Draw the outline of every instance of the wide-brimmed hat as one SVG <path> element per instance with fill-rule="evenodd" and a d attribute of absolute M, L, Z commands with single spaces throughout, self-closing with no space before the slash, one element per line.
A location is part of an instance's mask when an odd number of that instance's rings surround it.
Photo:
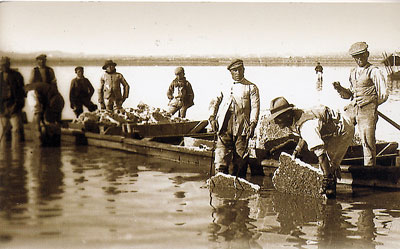
<path fill-rule="evenodd" d="M 366 42 L 357 42 L 353 44 L 352 45 L 349 50 L 349 54 L 352 56 L 356 55 L 361 54 L 368 51 L 368 46 Z"/>
<path fill-rule="evenodd" d="M 113 65 L 116 66 L 117 64 L 111 60 L 106 60 L 103 67 L 102 68 L 103 70 L 107 70 L 106 69 L 109 65 Z"/>
<path fill-rule="evenodd" d="M 289 103 L 284 97 L 277 97 L 271 101 L 270 108 L 270 112 L 271 112 L 270 116 L 268 116 L 267 120 L 270 121 L 274 119 L 281 114 L 293 109 L 294 107 L 294 105 Z"/>

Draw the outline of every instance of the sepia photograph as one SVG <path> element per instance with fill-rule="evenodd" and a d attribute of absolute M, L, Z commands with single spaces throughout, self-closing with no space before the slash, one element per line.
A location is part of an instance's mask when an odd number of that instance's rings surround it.
<path fill-rule="evenodd" d="M 400 2 L 396 0 L 312 1 L 283 0 L 269 1 L 143 1 L 0 1 L 0 249 L 228 249 L 294 248 L 321 249 L 400 248 Z"/>

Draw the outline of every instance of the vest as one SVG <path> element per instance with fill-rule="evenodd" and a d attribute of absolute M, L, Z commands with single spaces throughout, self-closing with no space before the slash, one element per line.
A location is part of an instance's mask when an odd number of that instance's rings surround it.
<path fill-rule="evenodd" d="M 34 70 L 34 75 L 33 82 L 40 82 L 49 83 L 50 85 L 52 78 L 51 80 L 50 68 L 46 66 L 45 69 L 46 78 L 46 82 L 43 81 L 42 76 L 38 67 L 35 67 Z"/>
<path fill-rule="evenodd" d="M 370 76 L 371 72 L 374 67 L 373 68 L 370 64 L 364 68 L 358 76 L 356 68 L 353 68 L 350 74 L 350 81 L 352 85 L 353 92 L 355 100 L 357 105 L 361 107 L 367 104 L 372 102 L 377 101 L 377 94 L 375 86 Z"/>

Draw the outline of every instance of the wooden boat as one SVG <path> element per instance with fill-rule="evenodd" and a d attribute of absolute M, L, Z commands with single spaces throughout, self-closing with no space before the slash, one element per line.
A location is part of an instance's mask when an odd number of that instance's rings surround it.
<path fill-rule="evenodd" d="M 152 156 L 185 164 L 191 164 L 197 167 L 204 167 L 207 169 L 212 168 L 214 140 L 213 134 L 204 132 L 205 121 L 198 121 L 192 124 L 192 128 L 187 128 L 187 133 L 177 132 L 173 134 L 170 130 L 161 135 L 159 129 L 156 136 L 153 137 L 154 134 L 148 133 L 143 137 L 134 139 L 131 133 L 118 132 L 102 128 L 102 132 L 97 133 L 76 128 L 62 128 L 62 141 L 82 145 L 94 146 L 131 152 L 149 156 Z M 351 146 L 348 151 L 341 165 L 342 173 L 342 179 L 339 183 L 352 185 L 373 187 L 400 188 L 400 163 L 397 143 L 382 142 L 377 144 L 377 161 L 380 166 L 374 167 L 368 167 L 360 166 L 362 162 L 362 149 L 360 145 Z M 250 160 L 251 175 L 258 174 L 267 176 L 271 176 L 279 165 L 278 158 L 281 151 L 292 152 L 296 143 L 293 141 L 289 141 L 272 155 L 266 150 L 257 149 L 256 152 L 257 157 Z M 309 162 L 316 165 L 316 158 L 306 154 Z M 172 128 L 176 131 L 181 131 L 182 128 Z M 149 130 L 156 129 L 156 126 L 144 130 Z"/>

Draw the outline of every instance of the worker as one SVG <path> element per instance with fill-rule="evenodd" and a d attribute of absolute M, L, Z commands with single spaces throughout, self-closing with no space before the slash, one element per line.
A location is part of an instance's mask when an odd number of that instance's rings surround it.
<path fill-rule="evenodd" d="M 343 99 L 352 99 L 352 103 L 356 108 L 356 120 L 362 144 L 364 157 L 364 166 L 376 166 L 376 139 L 375 135 L 377 119 L 377 107 L 386 101 L 388 97 L 386 84 L 386 80 L 382 72 L 378 67 L 374 66 L 368 62 L 369 53 L 367 43 L 363 42 L 356 42 L 349 48 L 349 53 L 356 62 L 357 66 L 351 70 L 349 79 L 350 83 L 350 88 L 348 89 L 341 86 L 339 82 L 334 82 L 333 85 Z"/>
<path fill-rule="evenodd" d="M 39 82 L 35 82 L 25 86 L 25 90 L 27 93 L 28 103 L 32 110 L 34 115 L 32 123 L 33 127 L 34 142 L 43 146 L 60 146 L 61 130 L 61 115 L 64 105 L 64 100 L 62 96 L 58 91 L 56 85 Z"/>
<path fill-rule="evenodd" d="M 351 142 L 354 135 L 354 130 L 355 118 L 350 108 L 342 112 L 335 111 L 325 106 L 320 106 L 309 109 L 300 109 L 296 108 L 283 97 L 277 97 L 271 101 L 270 111 L 271 113 L 267 120 L 273 120 L 281 129 L 288 128 L 294 134 L 300 137 L 299 141 L 293 153 L 294 158 L 299 155 L 306 145 L 309 151 L 312 151 L 318 158 L 319 165 L 323 173 L 323 180 L 321 194 L 326 194 L 328 198 L 336 196 L 336 184 L 337 178 L 341 179 L 340 170 L 340 164 Z"/>
<path fill-rule="evenodd" d="M 244 76 L 245 68 L 242 59 L 236 59 L 229 64 L 227 68 L 230 71 L 233 81 L 226 90 L 222 91 L 210 104 L 211 113 L 209 120 L 212 130 L 217 133 L 217 138 L 214 163 L 216 172 L 220 172 L 228 174 L 231 161 L 233 165 L 232 174 L 245 178 L 249 155 L 248 146 L 249 140 L 254 136 L 254 132 L 258 122 L 260 109 L 259 91 L 257 85 L 247 80 Z"/>
<path fill-rule="evenodd" d="M 194 93 L 190 82 L 186 80 L 184 69 L 183 67 L 177 67 L 175 70 L 175 74 L 176 78 L 172 82 L 169 87 L 167 92 L 167 96 L 169 100 L 168 106 L 169 106 L 168 112 L 173 116 L 177 111 L 180 118 L 185 118 L 186 116 L 187 109 L 194 105 Z"/>
<path fill-rule="evenodd" d="M 23 136 L 22 110 L 25 104 L 24 77 L 16 70 L 10 68 L 11 62 L 10 57 L 1 57 L 0 66 L 0 137 L 0 141 L 1 147 L 5 147 L 6 141 L 6 133 L 11 130 L 12 147 L 14 148 L 18 146 L 19 142 L 24 139 Z"/>
<path fill-rule="evenodd" d="M 33 83 L 42 82 L 50 84 L 57 84 L 57 82 L 54 71 L 51 67 L 47 66 L 47 56 L 46 54 L 42 54 L 36 57 L 36 61 L 38 66 L 34 68 L 31 72 L 30 81 L 29 79 L 29 84 Z"/>
<path fill-rule="evenodd" d="M 74 112 L 77 118 L 83 111 L 83 105 L 91 112 L 96 110 L 97 106 L 90 100 L 94 92 L 94 89 L 91 83 L 84 75 L 84 68 L 80 66 L 75 68 L 75 72 L 77 76 L 71 82 L 69 95 L 71 108 Z"/>
<path fill-rule="evenodd" d="M 123 102 L 128 98 L 129 94 L 129 89 L 130 89 L 129 85 L 121 73 L 117 72 L 115 68 L 117 64 L 111 60 L 106 60 L 102 68 L 105 72 L 101 77 L 100 81 L 99 98 L 99 102 L 101 106 L 101 109 L 113 110 L 115 106 L 116 110 L 121 110 Z M 123 87 L 123 92 L 121 95 L 121 84 Z"/>

